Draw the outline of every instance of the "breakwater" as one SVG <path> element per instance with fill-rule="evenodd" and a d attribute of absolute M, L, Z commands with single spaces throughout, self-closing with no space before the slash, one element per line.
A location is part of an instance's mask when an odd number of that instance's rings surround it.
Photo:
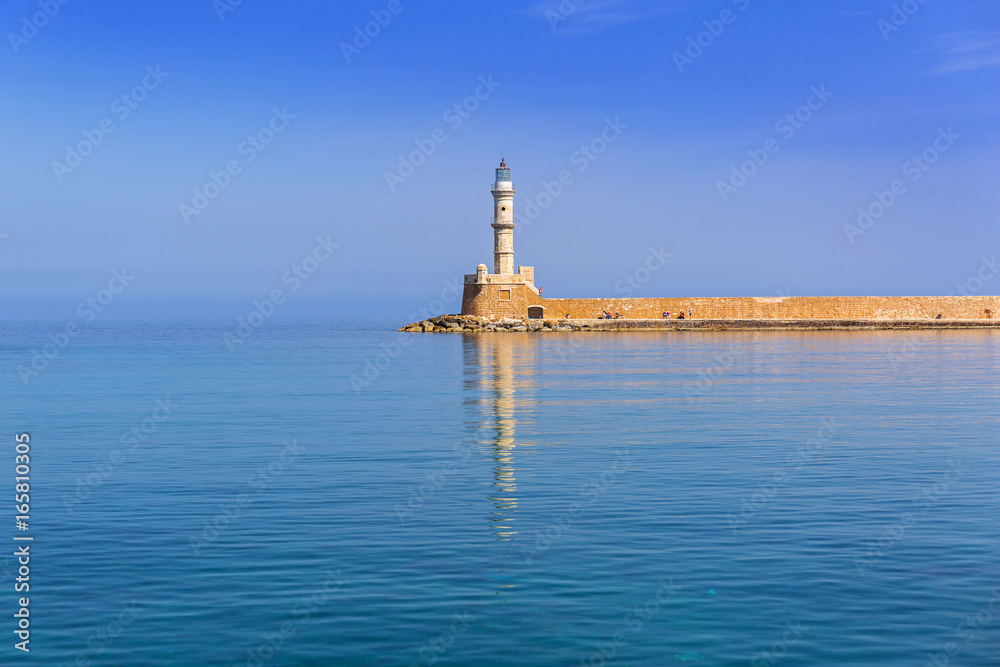
<path fill-rule="evenodd" d="M 444 315 L 403 326 L 398 332 L 466 333 L 504 333 L 527 332 L 539 333 L 585 331 L 605 331 L 620 332 L 657 330 L 662 331 L 778 330 L 800 330 L 807 331 L 832 330 L 1000 329 L 1000 319 L 910 319 L 888 320 L 842 319 L 642 319 L 529 319 L 507 318 L 491 319 L 486 317 L 462 315 Z"/>

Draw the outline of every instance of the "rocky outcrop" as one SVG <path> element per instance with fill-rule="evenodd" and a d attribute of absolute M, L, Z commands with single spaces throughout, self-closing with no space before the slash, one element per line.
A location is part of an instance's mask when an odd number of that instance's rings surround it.
<path fill-rule="evenodd" d="M 575 325 L 565 321 L 539 320 L 525 320 L 510 318 L 505 318 L 494 320 L 484 317 L 456 315 L 444 315 L 404 326 L 397 331 L 404 332 L 440 332 L 444 333 L 475 332 L 536 332 L 541 333 L 559 331 L 571 331 L 588 329 L 590 325 Z"/>

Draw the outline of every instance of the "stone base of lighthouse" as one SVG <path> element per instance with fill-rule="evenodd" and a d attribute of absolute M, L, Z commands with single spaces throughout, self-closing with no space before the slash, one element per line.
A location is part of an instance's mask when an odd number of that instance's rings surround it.
<path fill-rule="evenodd" d="M 488 317 L 492 319 L 498 319 L 506 317 L 521 319 L 527 317 L 540 318 L 545 316 L 542 299 L 534 283 L 534 267 L 519 266 L 517 274 L 487 274 L 483 265 L 476 274 L 465 274 L 463 298 L 461 314 Z"/>

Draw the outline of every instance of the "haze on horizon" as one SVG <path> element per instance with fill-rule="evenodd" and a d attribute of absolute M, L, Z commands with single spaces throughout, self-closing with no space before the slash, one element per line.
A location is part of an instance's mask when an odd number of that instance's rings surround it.
<path fill-rule="evenodd" d="M 297 4 L 220 0 L 132 3 L 14 0 L 0 9 L 4 40 L 0 70 L 5 86 L 0 145 L 0 318 L 69 318 L 123 269 L 135 277 L 100 317 L 238 317 L 277 287 L 289 296 L 278 316 L 312 318 L 389 317 L 401 320 L 445 293 L 481 262 L 492 265 L 491 181 L 502 151 L 517 183 L 515 263 L 532 266 L 546 297 L 622 296 L 615 286 L 643 264 L 652 247 L 672 256 L 633 296 L 943 295 L 969 284 L 1000 251 L 1000 6 L 984 1 L 844 0 L 833 2 L 574 0 L 441 6 L 404 0 Z M 337 248 L 306 279 L 294 270 L 324 242 Z M 977 294 L 1000 294 L 1000 274 L 978 282 Z"/>

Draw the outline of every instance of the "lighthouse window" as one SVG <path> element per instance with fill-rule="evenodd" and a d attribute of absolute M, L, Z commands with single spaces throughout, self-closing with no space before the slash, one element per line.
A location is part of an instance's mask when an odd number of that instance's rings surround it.
<path fill-rule="evenodd" d="M 504 211 L 507 209 L 504 207 L 502 207 L 501 210 Z"/>
<path fill-rule="evenodd" d="M 511 301 L 511 290 L 499 290 L 499 301 Z"/>

